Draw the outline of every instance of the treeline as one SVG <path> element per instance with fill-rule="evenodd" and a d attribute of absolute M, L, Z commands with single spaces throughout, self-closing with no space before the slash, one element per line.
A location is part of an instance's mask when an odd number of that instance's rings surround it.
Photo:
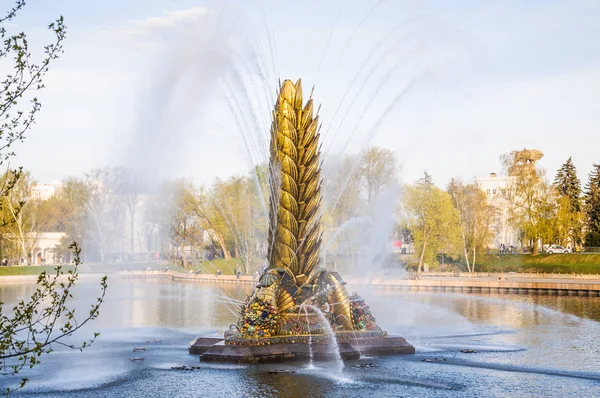
<path fill-rule="evenodd" d="M 488 250 L 498 232 L 498 225 L 505 222 L 518 233 L 519 247 L 529 246 L 536 255 L 542 244 L 560 244 L 573 247 L 600 246 L 600 165 L 595 165 L 583 190 L 570 157 L 558 171 L 552 184 L 547 180 L 543 169 L 533 163 L 517 164 L 514 152 L 503 156 L 508 182 L 500 197 L 489 197 L 475 181 L 466 184 L 455 177 L 444 189 L 436 187 L 429 173 L 415 183 L 401 186 L 397 179 L 397 158 L 385 148 L 371 147 L 359 154 L 328 158 L 323 167 L 321 222 L 323 231 L 322 264 L 332 268 L 362 269 L 388 266 L 399 257 L 391 255 L 391 241 L 401 241 L 404 248 L 416 254 L 415 266 L 420 273 L 424 264 L 435 264 L 442 252 L 466 270 L 475 271 L 480 256 Z M 268 245 L 268 202 L 271 194 L 266 166 L 258 166 L 247 175 L 215 180 L 210 186 L 202 186 L 187 180 L 177 180 L 150 184 L 123 168 L 100 169 L 80 176 L 67 178 L 48 200 L 39 200 L 31 195 L 36 182 L 28 172 L 22 172 L 18 179 L 9 171 L 2 178 L 2 185 L 15 185 L 1 201 L 0 255 L 18 264 L 21 259 L 33 264 L 32 254 L 42 232 L 64 232 L 62 242 L 53 249 L 52 256 L 69 256 L 68 246 L 73 241 L 80 242 L 85 260 L 106 262 L 144 259 L 141 254 L 158 253 L 187 267 L 188 263 L 216 258 L 241 258 L 245 272 L 252 272 L 265 263 Z"/>
<path fill-rule="evenodd" d="M 184 267 L 189 259 L 220 257 L 227 259 L 232 257 L 241 258 L 245 272 L 251 272 L 265 264 L 268 247 L 268 210 L 271 193 L 268 180 L 267 166 L 259 166 L 246 176 L 235 176 L 225 180 L 217 180 L 209 187 L 199 186 L 189 181 L 176 181 L 168 191 L 175 193 L 169 224 L 170 238 Z M 355 264 L 361 251 L 367 242 L 365 238 L 367 231 L 376 226 L 368 221 L 376 200 L 396 184 L 397 159 L 389 149 L 371 147 L 360 154 L 330 159 L 323 167 L 321 192 L 323 196 L 321 222 L 324 235 L 322 249 L 323 262 L 335 268 L 342 258 L 351 264 Z M 392 215 L 396 197 L 392 201 L 392 212 L 388 213 L 389 223 L 393 222 Z M 391 239 L 386 232 L 381 247 Z"/>
<path fill-rule="evenodd" d="M 43 191 L 37 190 L 38 184 L 29 171 L 15 170 L 6 172 L 0 179 L 0 184 L 5 187 L 11 186 L 0 199 L 0 255 L 9 262 L 15 264 L 29 264 L 36 263 L 36 259 L 32 256 L 39 244 L 43 234 L 47 232 L 63 232 L 62 240 L 48 253 L 54 258 L 43 258 L 49 263 L 67 262 L 71 255 L 70 244 L 77 241 L 83 251 L 83 258 L 88 261 L 105 261 L 109 252 L 123 251 L 124 240 L 128 240 L 127 245 L 133 253 L 135 240 L 145 238 L 134 232 L 137 219 L 136 212 L 143 196 L 149 196 L 149 192 L 133 175 L 123 168 L 108 168 L 90 172 L 78 177 L 70 177 L 64 180 L 54 193 L 46 199 Z"/>
<path fill-rule="evenodd" d="M 145 181 L 124 168 L 105 168 L 65 179 L 52 196 L 45 201 L 35 196 L 37 181 L 25 170 L 16 179 L 11 171 L 2 176 L 2 185 L 14 182 L 15 186 L 1 199 L 0 208 L 4 222 L 0 226 L 0 255 L 13 264 L 37 262 L 33 256 L 44 232 L 64 232 L 61 244 L 54 247 L 51 254 L 55 262 L 70 255 L 68 247 L 73 240 L 79 242 L 84 260 L 102 262 L 125 261 L 148 258 L 151 253 L 159 252 L 163 259 L 167 257 L 187 267 L 189 262 L 232 257 L 241 258 L 245 272 L 256 269 L 264 263 L 267 249 L 269 185 L 266 166 L 259 166 L 244 176 L 234 176 L 224 180 L 218 179 L 208 187 L 183 179 L 160 182 Z M 390 150 L 373 147 L 360 154 L 331 159 L 324 165 L 322 190 L 323 200 L 321 221 L 324 229 L 324 242 L 330 237 L 344 244 L 330 242 L 322 247 L 329 252 L 331 261 L 338 261 L 335 252 L 341 247 L 355 263 L 363 240 L 358 238 L 364 231 L 369 208 L 380 194 L 395 184 L 397 163 L 394 154 Z"/>
<path fill-rule="evenodd" d="M 475 272 L 478 255 L 489 252 L 489 246 L 502 227 L 508 227 L 517 233 L 518 245 L 536 256 L 544 245 L 557 244 L 579 250 L 584 246 L 600 246 L 600 165 L 595 164 L 583 191 L 571 158 L 566 161 L 557 172 L 553 182 L 547 180 L 545 171 L 534 162 L 520 159 L 518 150 L 501 156 L 505 170 L 504 183 L 487 195 L 476 182 L 465 184 L 458 179 L 452 179 L 445 190 L 435 187 L 428 172 L 416 183 L 405 187 L 403 201 L 405 228 L 413 239 L 417 255 L 416 268 L 420 274 L 424 263 L 437 263 L 439 253 L 443 253 L 470 272 Z"/>

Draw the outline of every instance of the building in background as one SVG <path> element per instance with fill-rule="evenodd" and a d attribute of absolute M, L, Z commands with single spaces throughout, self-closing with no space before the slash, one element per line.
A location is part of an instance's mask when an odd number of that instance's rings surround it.
<path fill-rule="evenodd" d="M 516 178 L 513 176 L 499 176 L 495 173 L 490 173 L 489 176 L 476 177 L 475 181 L 478 186 L 486 195 L 490 204 L 496 208 L 496 215 L 492 228 L 494 232 L 494 236 L 490 245 L 491 248 L 499 248 L 503 244 L 507 247 L 513 246 L 517 247 L 520 246 L 518 231 L 511 225 L 510 220 L 511 186 Z"/>
<path fill-rule="evenodd" d="M 69 264 L 72 260 L 72 253 L 68 250 L 59 250 L 63 242 L 62 241 L 67 235 L 63 232 L 38 232 L 38 233 L 29 233 L 29 246 L 31 247 L 30 260 L 30 265 L 44 265 Z"/>
<path fill-rule="evenodd" d="M 31 187 L 31 193 L 32 199 L 37 200 L 43 200 L 41 201 L 47 200 L 55 194 L 58 189 L 62 186 L 62 181 L 54 181 L 47 184 L 37 184 Z"/>

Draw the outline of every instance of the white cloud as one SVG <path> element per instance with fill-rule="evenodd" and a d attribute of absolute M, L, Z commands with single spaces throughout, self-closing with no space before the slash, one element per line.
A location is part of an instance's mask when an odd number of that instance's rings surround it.
<path fill-rule="evenodd" d="M 185 10 L 169 11 L 163 11 L 162 16 L 155 16 L 136 21 L 130 21 L 127 27 L 123 30 L 123 34 L 137 40 L 146 40 L 156 35 L 169 34 L 175 31 L 182 31 L 196 28 L 201 22 L 205 20 L 210 13 L 208 9 L 201 7 L 193 7 Z"/>

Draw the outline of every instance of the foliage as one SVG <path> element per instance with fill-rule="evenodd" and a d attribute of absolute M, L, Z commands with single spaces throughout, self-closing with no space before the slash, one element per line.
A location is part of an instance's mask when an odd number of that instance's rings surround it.
<path fill-rule="evenodd" d="M 350 260 L 350 267 L 354 266 L 359 249 L 361 229 L 363 225 L 359 222 L 353 222 L 362 219 L 366 202 L 363 196 L 363 180 L 359 172 L 360 158 L 356 155 L 346 155 L 341 158 L 332 158 L 324 164 L 322 172 L 325 176 L 322 183 L 322 194 L 323 200 L 322 209 L 323 215 L 321 219 L 325 237 L 321 252 L 326 264 L 332 264 L 333 268 L 337 267 L 337 256 L 331 254 L 344 253 Z"/>
<path fill-rule="evenodd" d="M 354 268 L 360 254 L 369 256 L 360 260 L 371 262 L 383 258 L 380 252 L 389 241 L 383 241 L 393 234 L 395 211 L 397 204 L 397 195 L 391 191 L 397 184 L 396 174 L 397 162 L 396 156 L 388 148 L 370 147 L 356 155 L 346 155 L 341 158 L 331 158 L 324 166 L 322 219 L 325 244 L 321 251 L 327 265 L 332 265 L 335 269 L 340 258 L 350 268 Z M 382 208 L 382 202 L 391 208 Z M 391 199 L 395 203 L 389 203 Z M 394 198 L 389 194 L 393 193 Z"/>
<path fill-rule="evenodd" d="M 53 61 L 57 59 L 63 51 L 63 44 L 66 34 L 66 30 L 62 16 L 47 26 L 54 37 L 53 42 L 43 46 L 43 56 L 39 63 L 31 56 L 29 40 L 24 32 L 9 33 L 10 24 L 17 15 L 25 6 L 25 0 L 18 0 L 13 3 L 13 7 L 0 17 L 0 35 L 2 42 L 0 49 L 0 61 L 8 63 L 12 61 L 11 71 L 0 83 L 0 146 L 0 164 L 15 154 L 12 148 L 15 143 L 23 140 L 27 131 L 33 124 L 37 113 L 41 108 L 41 104 L 36 96 L 31 97 L 31 93 L 44 88 L 43 79 Z M 22 101 L 29 98 L 30 105 L 22 107 Z"/>
<path fill-rule="evenodd" d="M 70 248 L 74 251 L 75 267 L 65 272 L 61 266 L 56 267 L 53 273 L 42 272 L 37 279 L 37 288 L 28 301 L 22 300 L 9 311 L 7 316 L 4 307 L 4 303 L 0 302 L 0 371 L 5 375 L 16 375 L 25 368 L 31 368 L 40 363 L 42 354 L 51 354 L 55 345 L 61 345 L 69 348 L 82 350 L 94 342 L 99 334 L 95 332 L 93 338 L 84 341 L 80 344 L 68 343 L 65 339 L 81 328 L 90 321 L 98 317 L 100 306 L 104 301 L 107 285 L 106 276 L 102 278 L 100 285 L 101 289 L 100 294 L 95 303 L 91 305 L 89 313 L 78 320 L 75 315 L 75 309 L 69 307 L 69 300 L 73 298 L 72 290 L 78 278 L 78 267 L 80 263 L 80 249 L 75 243 Z M 23 387 L 29 379 L 23 377 L 18 388 Z M 13 391 L 9 386 L 5 391 L 7 395 Z"/>
<path fill-rule="evenodd" d="M 492 237 L 492 233 L 491 226 L 494 220 L 495 214 L 495 208 L 489 204 L 483 191 L 475 184 L 469 184 L 465 185 L 457 179 L 452 179 L 448 187 L 448 193 L 451 195 L 454 206 L 458 214 L 458 220 L 464 256 L 466 263 L 468 272 L 475 272 L 477 253 L 484 250 Z"/>
<path fill-rule="evenodd" d="M 35 183 L 29 172 L 20 171 L 17 177 L 12 170 L 8 170 L 0 179 L 0 185 L 5 186 L 11 185 L 10 190 L 5 191 L 4 195 L 0 196 L 0 212 L 3 224 L 0 228 L 0 234 L 3 244 L 3 255 L 18 263 L 18 259 L 24 259 L 26 264 L 34 263 L 35 259 L 30 258 L 30 254 L 37 241 L 37 236 L 43 229 L 47 219 L 42 202 L 31 197 L 31 188 Z"/>
<path fill-rule="evenodd" d="M 250 273 L 254 257 L 266 254 L 265 246 L 260 242 L 266 242 L 266 224 L 265 209 L 262 203 L 265 195 L 264 186 L 255 183 L 250 177 L 234 176 L 225 181 L 217 179 L 209 189 L 196 186 L 192 182 L 178 181 L 169 187 L 171 207 L 168 219 L 171 238 L 179 249 L 178 256 L 187 268 L 187 256 L 183 248 L 198 252 L 210 252 L 227 260 L 234 256 L 242 259 L 243 272 Z M 209 241 L 205 242 L 207 236 Z"/>
<path fill-rule="evenodd" d="M 570 156 L 557 172 L 554 182 L 554 185 L 558 199 L 558 206 L 554 240 L 561 244 L 566 245 L 570 243 L 574 246 L 580 246 L 582 242 L 582 223 L 583 219 L 581 197 L 581 183 L 577 176 L 576 169 Z"/>
<path fill-rule="evenodd" d="M 585 240 L 586 246 L 600 246 L 600 164 L 594 164 L 592 170 L 589 175 L 584 194 L 584 206 L 587 230 Z"/>
<path fill-rule="evenodd" d="M 419 258 L 417 271 L 420 275 L 424 262 L 433 262 L 439 252 L 452 253 L 456 251 L 459 239 L 459 214 L 453 205 L 451 196 L 433 185 L 426 172 L 424 177 L 417 184 L 406 186 L 403 201 L 409 220 L 409 227 L 413 234 L 415 245 Z"/>
<path fill-rule="evenodd" d="M 552 241 L 564 246 L 568 246 L 572 245 L 573 247 L 580 246 L 582 242 L 583 213 L 573 211 L 572 203 L 568 196 L 558 196 L 557 201 L 556 217 L 553 229 Z"/>
<path fill-rule="evenodd" d="M 370 204 L 374 199 L 386 186 L 395 181 L 397 158 L 391 150 L 372 146 L 360 154 L 360 170 L 358 176 L 364 179 L 367 203 Z"/>
<path fill-rule="evenodd" d="M 559 196 L 565 196 L 569 199 L 570 211 L 575 212 L 579 212 L 581 209 L 581 183 L 577 176 L 576 169 L 570 156 L 557 172 L 554 182 L 554 184 L 558 192 Z"/>
<path fill-rule="evenodd" d="M 503 155 L 504 168 L 508 170 L 512 180 L 509 187 L 511 194 L 510 214 L 512 224 L 520 230 L 525 241 L 532 244 L 532 252 L 535 256 L 539 250 L 539 241 L 552 241 L 556 216 L 556 204 L 554 192 L 545 180 L 545 172 L 533 163 L 520 163 L 514 158 L 519 152 L 513 151 L 512 153 Z"/>
<path fill-rule="evenodd" d="M 261 216 L 261 211 L 256 205 L 256 188 L 249 178 L 235 176 L 225 181 L 217 180 L 213 187 L 213 204 L 217 214 L 226 224 L 231 234 L 235 257 L 241 257 L 243 262 L 244 272 L 248 274 L 250 263 L 254 254 L 253 243 L 261 239 L 266 239 L 266 223 L 257 223 Z M 264 228 L 258 228 L 259 225 Z"/>
<path fill-rule="evenodd" d="M 140 176 L 124 168 L 119 168 L 115 170 L 116 175 L 115 188 L 115 193 L 125 207 L 126 212 L 129 219 L 129 238 L 130 252 L 135 253 L 135 241 L 136 237 L 135 230 L 136 213 L 141 197 L 141 195 L 147 191 L 147 189 Z"/>
<path fill-rule="evenodd" d="M 80 240 L 86 236 L 88 228 L 86 208 L 85 204 L 89 202 L 91 193 L 88 186 L 83 179 L 79 178 L 71 177 L 66 179 L 54 195 L 46 201 L 49 208 L 54 209 L 53 215 L 51 221 L 48 231 L 61 231 L 66 233 L 68 240 Z"/>
<path fill-rule="evenodd" d="M 120 174 L 118 169 L 95 169 L 85 175 L 83 179 L 83 189 L 84 195 L 78 199 L 82 200 L 81 205 L 85 210 L 86 220 L 88 224 L 87 236 L 94 242 L 99 251 L 100 261 L 104 264 L 107 260 L 107 254 L 110 248 L 111 243 L 122 237 L 119 232 L 123 230 L 124 220 L 121 212 L 124 204 L 118 196 L 116 190 L 118 186 Z"/>

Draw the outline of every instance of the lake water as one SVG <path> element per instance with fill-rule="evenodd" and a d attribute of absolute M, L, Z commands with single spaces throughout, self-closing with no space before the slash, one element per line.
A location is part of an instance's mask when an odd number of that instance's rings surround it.
<path fill-rule="evenodd" d="M 235 322 L 237 310 L 230 300 L 243 300 L 251 288 L 247 285 L 222 285 L 175 282 L 165 279 L 109 277 L 109 289 L 100 316 L 91 327 L 79 333 L 81 340 L 95 331 L 101 332 L 99 339 L 92 347 L 82 352 L 58 348 L 31 371 L 21 374 L 31 379 L 26 388 L 14 396 L 48 397 L 362 397 L 370 395 L 378 397 L 533 397 L 600 397 L 600 298 L 510 295 L 468 295 L 453 293 L 416 293 L 358 287 L 357 291 L 365 297 L 380 325 L 390 333 L 402 335 L 418 349 L 415 356 L 367 358 L 347 363 L 340 374 L 333 364 L 318 363 L 312 368 L 304 364 L 256 365 L 220 365 L 199 363 L 198 357 L 187 354 L 187 344 L 198 335 L 222 331 Z M 78 310 L 84 313 L 98 291 L 96 281 L 88 277 L 80 281 L 75 297 Z M 0 301 L 13 303 L 31 293 L 32 283 L 3 283 L 0 287 Z M 173 366 L 201 366 L 191 371 L 172 370 Z M 270 374 L 275 368 L 296 372 L 287 374 Z M 355 368 L 358 363 L 374 364 L 379 367 Z M 477 351 L 473 353 L 461 353 L 466 349 Z M 147 351 L 132 352 L 136 347 Z M 4 376 L 0 383 L 9 382 Z M 136 356 L 144 360 L 132 361 Z"/>

